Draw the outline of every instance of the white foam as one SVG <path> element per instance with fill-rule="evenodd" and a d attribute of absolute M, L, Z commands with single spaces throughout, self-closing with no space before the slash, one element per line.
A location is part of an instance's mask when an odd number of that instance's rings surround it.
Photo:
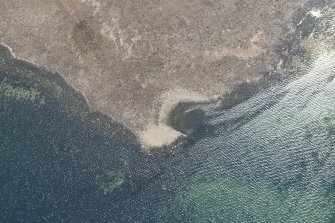
<path fill-rule="evenodd" d="M 323 16 L 323 15 L 320 10 L 313 11 L 313 10 L 309 12 L 313 17 L 319 18 Z"/>

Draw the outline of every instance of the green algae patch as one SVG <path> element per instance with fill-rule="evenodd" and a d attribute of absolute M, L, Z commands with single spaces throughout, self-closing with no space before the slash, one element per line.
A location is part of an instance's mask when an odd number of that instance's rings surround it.
<path fill-rule="evenodd" d="M 324 120 L 326 124 L 332 127 L 335 127 L 335 114 L 333 114 L 329 112 L 330 113 L 329 115 L 324 117 Z"/>
<path fill-rule="evenodd" d="M 2 185 L 0 192 L 0 203 L 8 204 L 0 206 L 0 222 L 39 222 L 43 221 L 52 222 L 86 222 L 87 216 L 80 214 L 80 216 L 72 214 L 74 209 L 87 213 L 95 222 L 102 222 L 103 216 L 90 207 L 99 207 L 103 210 L 103 202 L 113 203 L 122 196 L 124 185 L 130 186 L 134 191 L 134 180 L 130 179 L 131 174 L 132 162 L 137 160 L 138 156 L 134 147 L 135 143 L 133 135 L 119 124 L 101 113 L 91 111 L 83 96 L 67 85 L 61 76 L 39 68 L 27 62 L 15 59 L 7 48 L 0 46 L 0 181 Z M 33 211 L 24 207 L 34 207 Z M 103 213 L 108 213 L 105 209 Z"/>
<path fill-rule="evenodd" d="M 45 104 L 45 100 L 43 96 L 41 96 L 40 92 L 33 88 L 28 89 L 21 87 L 15 87 L 5 81 L 7 80 L 3 80 L 0 84 L 0 96 L 6 98 L 13 99 L 19 101 L 28 101 L 33 103 L 37 102 L 42 105 Z"/>
<path fill-rule="evenodd" d="M 48 105 L 57 106 L 63 111 L 69 115 L 77 115 L 86 116 L 90 113 L 90 109 L 84 97 L 76 91 L 67 85 L 63 78 L 59 75 L 37 67 L 28 62 L 19 60 L 13 57 L 8 49 L 4 46 L 0 46 L 0 95 L 16 100 L 23 101 L 37 102 Z"/>
<path fill-rule="evenodd" d="M 173 214 L 180 213 L 177 215 L 189 215 L 189 219 L 193 222 L 208 222 L 208 218 L 213 222 L 293 222 L 306 222 L 303 220 L 308 219 L 312 222 L 326 222 L 331 215 L 334 203 L 334 195 L 321 193 L 314 188 L 294 188 L 282 189 L 269 185 L 264 185 L 256 183 L 244 183 L 226 178 L 208 182 L 197 182 L 190 184 L 190 187 L 180 194 L 176 201 L 178 209 Z M 317 202 L 322 199 L 324 202 Z"/>
<path fill-rule="evenodd" d="M 123 171 L 112 171 L 109 170 L 105 171 L 101 174 L 96 176 L 96 181 L 99 186 L 99 187 L 103 192 L 106 195 L 112 193 L 115 189 L 119 187 L 124 183 L 125 179 L 125 173 L 124 175 Z"/>

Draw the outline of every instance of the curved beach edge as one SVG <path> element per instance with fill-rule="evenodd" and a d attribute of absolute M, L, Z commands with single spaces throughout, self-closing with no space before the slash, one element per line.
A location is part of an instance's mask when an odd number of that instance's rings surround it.
<path fill-rule="evenodd" d="M 162 94 L 161 99 L 162 103 L 160 109 L 158 123 L 153 124 L 151 123 L 146 126 L 146 128 L 138 133 L 140 143 L 143 149 L 148 150 L 156 148 L 159 148 L 170 145 L 179 139 L 187 137 L 188 136 L 176 130 L 167 124 L 172 111 L 178 104 L 183 103 L 192 102 L 199 103 L 208 102 L 212 99 L 210 97 L 204 96 L 198 93 L 183 89 L 177 88 L 179 89 L 170 90 Z"/>

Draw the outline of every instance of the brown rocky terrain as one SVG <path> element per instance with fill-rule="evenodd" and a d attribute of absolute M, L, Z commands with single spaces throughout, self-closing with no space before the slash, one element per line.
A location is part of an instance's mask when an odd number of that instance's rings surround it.
<path fill-rule="evenodd" d="M 174 0 L 141 1 L 91 0 L 20 0 L 14 1 L 0 0 L 0 42 L 9 46 L 17 57 L 30 61 L 39 66 L 62 75 L 68 84 L 84 95 L 93 110 L 101 111 L 123 124 L 137 135 L 145 148 L 161 146 L 170 142 L 182 135 L 166 125 L 166 116 L 176 104 L 182 101 L 205 101 L 228 92 L 238 84 L 262 81 L 264 71 L 279 69 L 279 61 L 272 46 L 290 32 L 291 16 L 306 0 L 227 0 L 223 1 L 207 0 L 178 1 Z"/>

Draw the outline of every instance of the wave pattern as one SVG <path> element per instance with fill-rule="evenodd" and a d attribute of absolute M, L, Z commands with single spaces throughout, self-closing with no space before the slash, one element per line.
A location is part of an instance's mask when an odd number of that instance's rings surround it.
<path fill-rule="evenodd" d="M 217 130 L 216 137 L 207 137 L 195 143 L 190 150 L 194 150 L 198 160 L 198 166 L 194 166 L 196 174 L 191 177 L 192 183 L 187 185 L 186 192 L 181 193 L 183 198 L 178 201 L 186 207 L 185 212 L 197 217 L 191 219 L 196 222 L 207 222 L 206 219 L 213 219 L 213 222 L 326 222 L 332 220 L 333 208 L 335 195 L 333 194 L 335 179 L 334 167 L 335 163 L 335 83 L 334 78 L 335 70 L 335 53 L 328 53 L 321 56 L 307 73 L 284 86 L 273 87 L 259 94 L 247 101 L 229 110 L 223 111 L 212 106 L 202 106 L 208 116 L 205 125 Z M 252 206 L 258 210 L 253 210 Z"/>

